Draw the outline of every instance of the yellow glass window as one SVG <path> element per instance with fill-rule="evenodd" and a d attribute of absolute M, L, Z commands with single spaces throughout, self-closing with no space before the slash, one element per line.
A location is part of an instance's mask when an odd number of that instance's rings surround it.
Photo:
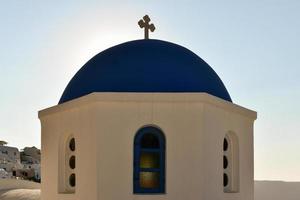
<path fill-rule="evenodd" d="M 140 161 L 140 168 L 159 168 L 159 153 L 142 152 L 141 154 Z"/>
<path fill-rule="evenodd" d="M 159 186 L 159 173 L 157 172 L 140 172 L 140 187 L 145 188 L 158 188 Z"/>

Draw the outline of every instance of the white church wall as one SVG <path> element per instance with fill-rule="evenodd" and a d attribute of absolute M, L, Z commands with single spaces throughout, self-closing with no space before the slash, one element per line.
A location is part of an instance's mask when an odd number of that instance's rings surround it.
<path fill-rule="evenodd" d="M 96 199 L 96 155 L 94 133 L 90 122 L 92 121 L 93 109 L 89 106 L 85 106 L 78 109 L 70 109 L 70 110 L 49 115 L 45 118 L 41 118 L 42 128 L 42 188 L 41 186 L 42 191 L 41 196 L 43 200 L 64 199 Z M 76 166 L 74 170 L 76 177 L 76 185 L 73 194 L 63 188 L 65 184 L 63 179 L 64 175 L 60 167 L 65 164 L 69 163 L 59 162 L 62 157 L 62 153 L 59 148 L 61 144 L 59 140 L 66 136 L 71 135 L 76 139 Z"/>
<path fill-rule="evenodd" d="M 205 129 L 206 139 L 205 149 L 207 149 L 206 165 L 206 180 L 205 199 L 219 199 L 230 200 L 234 199 L 253 200 L 253 170 L 253 122 L 257 116 L 247 116 L 222 108 L 207 104 L 205 107 L 204 117 L 205 115 Z M 225 135 L 230 132 L 234 132 L 238 138 L 239 144 L 239 192 L 225 193 L 223 185 L 223 142 Z"/>
<path fill-rule="evenodd" d="M 197 94 L 172 94 L 95 93 L 42 111 L 38 114 L 41 118 L 42 128 L 42 200 L 58 199 L 63 200 L 71 199 L 76 200 L 88 199 L 95 200 L 183 200 L 201 200 L 220 199 L 253 200 L 253 121 L 256 117 L 256 113 L 203 93 Z M 164 133 L 166 137 L 166 193 L 150 195 L 140 194 L 133 194 L 133 143 L 136 132 L 145 125 L 154 125 L 159 127 Z M 234 131 L 238 135 L 240 144 L 240 183 L 240 193 L 223 193 L 223 140 L 228 130 Z M 59 138 L 66 133 L 72 133 L 76 139 L 76 188 L 74 194 L 59 193 L 59 161 Z"/>
<path fill-rule="evenodd" d="M 202 194 L 202 189 L 203 179 L 201 159 L 202 154 L 201 135 L 201 105 L 192 106 L 192 105 L 176 103 L 131 102 L 124 102 L 120 103 L 97 103 L 98 110 L 99 130 L 98 141 L 103 141 L 98 146 L 98 165 L 100 169 L 98 181 L 100 184 L 98 196 L 102 199 L 186 199 L 193 199 Z M 159 127 L 164 133 L 166 137 L 166 194 L 157 194 L 151 195 L 137 194 L 133 194 L 133 146 L 134 136 L 140 128 L 149 125 L 153 125 Z M 196 155 L 197 159 L 192 155 Z"/>

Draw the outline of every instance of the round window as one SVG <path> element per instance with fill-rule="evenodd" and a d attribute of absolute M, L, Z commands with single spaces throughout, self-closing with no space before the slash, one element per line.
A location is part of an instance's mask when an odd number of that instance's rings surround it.
<path fill-rule="evenodd" d="M 71 156 L 69 160 L 69 165 L 71 169 L 75 169 L 75 156 Z"/>
<path fill-rule="evenodd" d="M 223 150 L 226 151 L 228 150 L 228 142 L 226 138 L 225 138 L 223 142 Z"/>
<path fill-rule="evenodd" d="M 225 170 L 228 166 L 228 160 L 226 156 L 223 156 L 223 167 Z"/>
<path fill-rule="evenodd" d="M 75 151 L 75 140 L 76 139 L 72 138 L 69 143 L 69 147 L 71 151 Z"/>
<path fill-rule="evenodd" d="M 227 186 L 229 181 L 228 176 L 225 172 L 223 175 L 223 186 L 226 187 Z"/>
<path fill-rule="evenodd" d="M 69 183 L 71 187 L 74 187 L 76 184 L 76 178 L 74 173 L 70 175 L 69 179 Z"/>

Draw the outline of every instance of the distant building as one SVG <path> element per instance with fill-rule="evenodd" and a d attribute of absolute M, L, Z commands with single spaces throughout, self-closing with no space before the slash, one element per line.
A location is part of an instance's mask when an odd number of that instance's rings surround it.
<path fill-rule="evenodd" d="M 6 172 L 11 173 L 14 169 L 18 169 L 22 168 L 22 166 L 20 160 L 20 154 L 19 150 L 15 147 L 5 146 L 7 143 L 3 141 L 1 141 L 0 144 L 0 168 L 5 170 Z"/>
<path fill-rule="evenodd" d="M 22 179 L 31 180 L 35 180 L 35 173 L 34 169 L 28 169 L 25 168 L 21 169 L 17 169 L 14 171 L 13 172 L 13 177 L 17 177 Z"/>
<path fill-rule="evenodd" d="M 21 153 L 21 162 L 23 166 L 23 169 L 16 176 L 21 175 L 22 178 L 27 179 L 32 179 L 36 181 L 40 181 L 41 177 L 40 162 L 41 157 L 41 153 L 39 149 L 33 146 L 34 147 L 25 147 Z"/>
<path fill-rule="evenodd" d="M 40 181 L 41 179 L 41 175 L 40 164 L 23 164 L 24 167 L 22 168 L 25 170 L 33 170 L 34 173 L 33 174 L 30 178 L 34 178 L 35 181 Z"/>
<path fill-rule="evenodd" d="M 33 146 L 34 147 L 25 147 L 21 153 L 21 162 L 26 164 L 30 163 L 28 164 L 40 164 L 41 157 L 41 153 L 39 149 Z"/>
<path fill-rule="evenodd" d="M 7 145 L 7 142 L 2 140 L 0 142 L 0 146 L 4 146 Z"/>
<path fill-rule="evenodd" d="M 28 179 L 33 180 L 39 182 L 41 179 L 40 160 L 41 156 L 40 151 L 38 148 L 34 147 L 26 147 L 22 150 L 21 154 L 18 149 L 19 148 L 7 146 L 7 142 L 3 141 L 0 141 L 0 178 L 15 178 Z"/>

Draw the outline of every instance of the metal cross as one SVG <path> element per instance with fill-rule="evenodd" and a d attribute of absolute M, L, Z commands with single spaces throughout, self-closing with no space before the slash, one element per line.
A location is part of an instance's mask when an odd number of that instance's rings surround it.
<path fill-rule="evenodd" d="M 144 35 L 145 39 L 149 39 L 149 29 L 152 33 L 155 29 L 155 27 L 153 23 L 151 24 L 148 23 L 151 21 L 151 20 L 148 15 L 146 15 L 142 18 L 144 19 L 139 20 L 138 25 L 141 27 L 139 28 L 144 28 Z"/>

